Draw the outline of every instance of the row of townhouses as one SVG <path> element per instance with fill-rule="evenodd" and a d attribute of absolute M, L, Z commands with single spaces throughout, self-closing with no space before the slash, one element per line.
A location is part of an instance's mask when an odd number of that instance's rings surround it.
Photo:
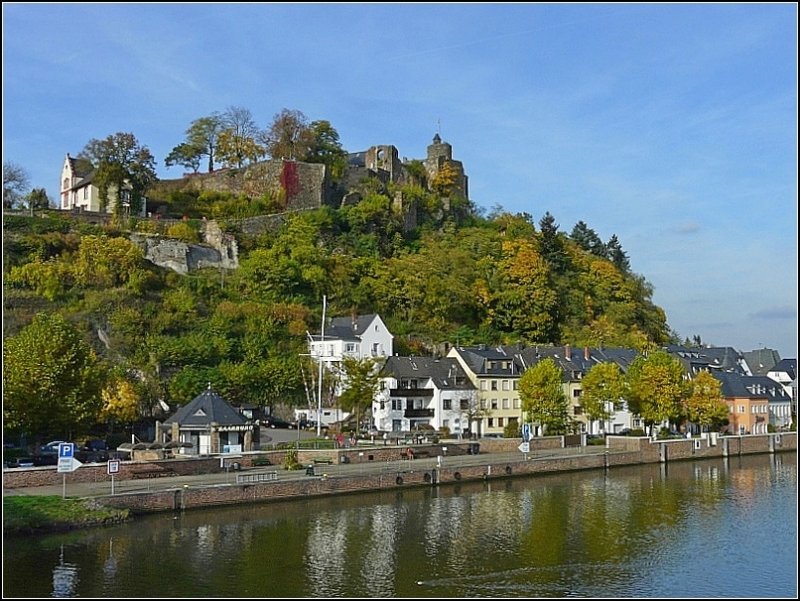
<path fill-rule="evenodd" d="M 624 348 L 573 348 L 569 345 L 547 346 L 451 347 L 444 358 L 393 356 L 393 337 L 378 314 L 333 319 L 323 335 L 309 336 L 311 357 L 323 361 L 329 372 L 341 374 L 340 363 L 344 357 L 381 359 L 380 389 L 372 403 L 372 425 L 375 430 L 386 432 L 410 431 L 420 428 L 448 429 L 452 434 L 474 433 L 483 436 L 501 436 L 509 424 L 519 425 L 523 419 L 518 381 L 526 370 L 545 358 L 551 358 L 562 371 L 562 386 L 570 404 L 569 413 L 582 432 L 591 434 L 616 433 L 645 426 L 640 417 L 631 413 L 624 402 L 611 410 L 611 418 L 603 422 L 588 420 L 581 407 L 581 380 L 595 364 L 615 362 L 624 374 L 637 355 L 636 350 Z M 779 429 L 789 427 L 796 412 L 796 359 L 780 359 L 776 351 L 741 353 L 730 347 L 695 348 L 669 346 L 664 349 L 682 363 L 687 380 L 706 370 L 720 381 L 724 401 L 729 405 L 729 430 L 738 433 L 766 433 L 769 424 Z"/>

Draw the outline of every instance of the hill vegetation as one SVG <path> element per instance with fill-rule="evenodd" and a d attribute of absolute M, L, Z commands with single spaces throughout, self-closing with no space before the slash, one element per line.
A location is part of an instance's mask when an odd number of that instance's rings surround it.
<path fill-rule="evenodd" d="M 224 229 L 238 238 L 241 268 L 229 272 L 207 269 L 182 275 L 151 265 L 128 236 L 131 231 L 151 228 L 153 222 L 119 219 L 104 227 L 77 222 L 56 212 L 37 217 L 4 218 L 4 390 L 8 400 L 20 395 L 17 403 L 5 403 L 5 425 L 56 437 L 69 434 L 63 422 L 38 421 L 24 387 L 53 375 L 47 372 L 72 352 L 100 383 L 97 404 L 82 400 L 83 411 L 73 424 L 73 434 L 99 422 L 113 425 L 156 414 L 161 399 L 172 407 L 189 401 L 210 383 L 230 401 L 258 405 L 307 404 L 307 331 L 318 331 L 323 293 L 329 301 L 328 315 L 379 312 L 395 336 L 395 353 L 431 354 L 444 342 L 455 344 L 542 343 L 645 348 L 674 340 L 663 310 L 652 303 L 652 288 L 645 278 L 630 271 L 628 258 L 615 235 L 606 244 L 582 221 L 567 235 L 548 212 L 537 222 L 528 213 L 512 214 L 497 208 L 486 216 L 462 199 L 447 197 L 447 187 L 402 186 L 403 197 L 414 200 L 417 227 L 409 229 L 391 201 L 397 190 L 374 181 L 363 181 L 361 202 L 340 208 L 324 207 L 287 215 L 278 231 L 252 236 L 238 232 L 236 218 L 270 210 L 270 199 L 246 199 L 227 194 L 177 191 L 165 200 L 174 213 L 219 220 Z M 34 340 L 68 328 L 78 333 L 84 348 L 64 332 L 59 357 L 33 356 L 29 349 L 46 354 L 52 345 Z M 35 315 L 59 316 L 59 322 L 34 323 Z M 186 238 L 185 226 L 168 233 Z"/>

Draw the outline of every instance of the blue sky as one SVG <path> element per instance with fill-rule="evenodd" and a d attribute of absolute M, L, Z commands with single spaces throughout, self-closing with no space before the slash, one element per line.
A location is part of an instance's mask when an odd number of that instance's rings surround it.
<path fill-rule="evenodd" d="M 156 155 L 160 178 L 179 177 L 181 168 L 164 169 L 163 160 L 194 119 L 231 106 L 247 107 L 264 128 L 282 108 L 299 109 L 311 120 L 329 119 L 349 152 L 377 144 L 394 144 L 402 157 L 421 158 L 438 129 L 470 177 L 470 196 L 479 207 L 531 213 L 536 222 L 549 210 L 566 233 L 581 219 L 606 240 L 616 233 L 635 270 L 655 287 L 654 299 L 678 334 L 745 351 L 763 347 L 778 349 L 782 357 L 797 357 L 797 6 L 793 4 L 3 4 L 3 159 L 24 167 L 34 187 L 45 187 L 54 199 L 65 153 L 78 154 L 90 139 L 130 131 Z"/>

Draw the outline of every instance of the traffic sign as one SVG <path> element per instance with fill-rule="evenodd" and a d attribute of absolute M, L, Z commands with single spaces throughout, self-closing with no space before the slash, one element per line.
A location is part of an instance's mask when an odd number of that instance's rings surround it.
<path fill-rule="evenodd" d="M 529 453 L 530 451 L 530 443 L 528 442 L 522 442 L 518 447 L 519 451 L 523 453 Z"/>
<path fill-rule="evenodd" d="M 58 453 L 59 459 L 64 458 L 72 458 L 74 455 L 74 443 L 59 443 L 58 448 Z"/>
<path fill-rule="evenodd" d="M 57 469 L 57 473 L 65 473 L 74 471 L 83 465 L 83 463 L 73 457 L 60 457 Z"/>
<path fill-rule="evenodd" d="M 119 472 L 120 464 L 120 460 L 108 460 L 107 472 L 110 476 Z"/>
<path fill-rule="evenodd" d="M 528 423 L 523 423 L 522 428 L 522 438 L 524 442 L 528 442 L 530 440 L 531 436 L 531 425 Z"/>

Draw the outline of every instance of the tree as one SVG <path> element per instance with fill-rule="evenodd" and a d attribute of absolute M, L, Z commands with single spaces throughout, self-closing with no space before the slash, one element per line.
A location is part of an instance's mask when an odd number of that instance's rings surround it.
<path fill-rule="evenodd" d="M 124 377 L 116 376 L 110 380 L 102 390 L 101 395 L 103 403 L 99 418 L 107 422 L 113 427 L 114 423 L 128 424 L 136 420 L 140 415 L 140 398 L 135 386 Z"/>
<path fill-rule="evenodd" d="M 100 203 L 103 208 L 108 207 L 110 189 L 114 189 L 115 195 L 111 210 L 116 214 L 120 214 L 127 205 L 132 214 L 138 214 L 142 208 L 146 191 L 158 180 L 155 169 L 155 159 L 147 147 L 141 145 L 132 133 L 119 132 L 101 140 L 91 139 L 80 154 L 80 158 L 89 160 L 95 169 L 94 182 L 99 191 Z M 125 200 L 126 190 L 130 193 L 129 200 Z"/>
<path fill-rule="evenodd" d="M 702 371 L 694 378 L 691 384 L 691 392 L 685 403 L 685 409 L 688 420 L 700 426 L 701 430 L 720 424 L 728 416 L 729 410 L 727 405 L 723 400 L 721 389 L 721 383 L 708 372 Z"/>
<path fill-rule="evenodd" d="M 187 140 L 186 142 L 191 148 L 198 149 L 200 156 L 208 156 L 208 173 L 213 172 L 216 158 L 216 152 L 219 134 L 223 127 L 223 119 L 221 115 L 215 112 L 208 116 L 200 118 L 192 122 L 186 132 Z"/>
<path fill-rule="evenodd" d="M 546 358 L 524 372 L 519 382 L 519 392 L 523 412 L 528 422 L 541 424 L 543 433 L 553 434 L 566 433 L 568 425 L 568 401 L 562 387 L 562 372 L 551 358 Z"/>
<path fill-rule="evenodd" d="M 539 221 L 539 230 L 540 252 L 543 258 L 550 264 L 553 271 L 558 274 L 563 273 L 567 265 L 567 257 L 563 242 L 560 237 L 558 229 L 559 227 L 554 218 L 548 211 Z"/>
<path fill-rule="evenodd" d="M 582 221 L 578 221 L 570 234 L 570 238 L 580 246 L 584 250 L 602 258 L 607 258 L 607 248 L 595 231 Z"/>
<path fill-rule="evenodd" d="M 319 120 L 311 123 L 309 129 L 312 138 L 311 147 L 305 160 L 312 163 L 322 163 L 328 167 L 332 180 L 339 181 L 342 177 L 346 168 L 347 154 L 341 145 L 338 132 L 327 120 Z"/>
<path fill-rule="evenodd" d="M 165 166 L 170 167 L 176 165 L 180 165 L 192 169 L 193 173 L 197 173 L 199 169 L 201 158 L 204 152 L 203 148 L 199 146 L 195 146 L 189 143 L 181 143 L 172 150 L 165 160 Z"/>
<path fill-rule="evenodd" d="M 630 270 L 630 263 L 626 253 L 622 248 L 615 233 L 609 240 L 606 246 L 607 257 L 611 260 L 618 269 L 624 273 L 628 273 Z"/>
<path fill-rule="evenodd" d="M 306 116 L 300 110 L 290 110 L 284 108 L 281 112 L 275 115 L 272 123 L 265 134 L 265 144 L 268 154 L 274 159 L 283 159 L 304 161 L 309 154 L 315 142 L 315 133 L 309 128 Z"/>
<path fill-rule="evenodd" d="M 608 420 L 612 415 L 611 409 L 619 404 L 624 394 L 624 378 L 617 363 L 601 363 L 592 367 L 582 379 L 581 407 L 590 420 Z"/>
<path fill-rule="evenodd" d="M 24 192 L 28 185 L 29 177 L 27 173 L 21 166 L 9 161 L 4 161 L 3 166 L 3 208 L 10 209 L 15 208 L 23 199 Z"/>
<path fill-rule="evenodd" d="M 345 386 L 339 397 L 339 404 L 342 409 L 355 414 L 357 427 L 360 427 L 362 413 L 371 406 L 373 400 L 379 389 L 379 371 L 376 360 L 370 358 L 360 359 L 345 356 L 342 361 L 342 380 Z"/>
<path fill-rule="evenodd" d="M 230 106 L 221 117 L 221 128 L 217 137 L 217 158 L 224 163 L 241 168 L 246 162 L 255 162 L 266 153 L 266 149 L 258 143 L 258 139 L 262 137 L 262 133 L 259 129 L 249 109 L 242 107 Z"/>
<path fill-rule="evenodd" d="M 105 380 L 105 369 L 93 351 L 77 331 L 58 314 L 38 313 L 31 322 L 17 334 L 6 339 L 3 352 L 3 383 L 4 399 L 3 406 L 5 426 L 20 429 L 32 435 L 38 440 L 49 437 L 63 437 L 68 441 L 83 428 L 95 423 L 102 406 L 101 389 Z"/>
<path fill-rule="evenodd" d="M 51 204 L 51 200 L 48 196 L 45 188 L 33 188 L 26 197 L 26 200 L 28 207 L 31 211 L 45 209 L 49 208 Z"/>
<path fill-rule="evenodd" d="M 683 377 L 683 369 L 679 361 L 663 351 L 656 351 L 646 356 L 641 354 L 632 362 L 626 376 L 629 406 L 632 411 L 641 415 L 647 425 L 669 421 L 676 422 L 681 418 L 683 400 L 686 394 L 686 389 Z"/>

